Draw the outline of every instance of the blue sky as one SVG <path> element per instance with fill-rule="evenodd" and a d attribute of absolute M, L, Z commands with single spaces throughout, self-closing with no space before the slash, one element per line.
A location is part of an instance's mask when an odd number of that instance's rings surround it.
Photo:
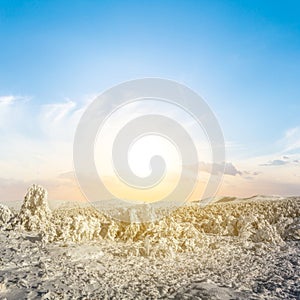
<path fill-rule="evenodd" d="M 123 81 L 143 77 L 159 77 L 172 79 L 184 83 L 199 93 L 209 104 L 218 117 L 229 146 L 227 150 L 229 158 L 232 162 L 266 156 L 268 162 L 280 158 L 278 154 L 288 152 L 295 156 L 298 152 L 300 97 L 300 5 L 298 1 L 94 1 L 0 1 L 0 97 L 15 96 L 26 100 L 21 102 L 20 122 L 15 130 L 20 134 L 34 136 L 39 132 L 38 121 L 22 122 L 23 118 L 40 114 L 41 106 L 50 105 L 72 101 L 77 105 L 87 98 Z M 0 132 L 12 130 L 12 124 L 5 122 Z M 8 135 L 1 142 L 10 144 Z M 2 155 L 7 160 L 7 152 Z"/>

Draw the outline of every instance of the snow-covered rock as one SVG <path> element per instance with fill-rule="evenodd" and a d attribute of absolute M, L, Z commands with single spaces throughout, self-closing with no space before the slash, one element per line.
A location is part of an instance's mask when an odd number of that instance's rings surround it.
<path fill-rule="evenodd" d="M 13 217 L 13 213 L 11 211 L 7 206 L 0 204 L 0 227 L 2 227 L 6 225 L 11 219 Z"/>

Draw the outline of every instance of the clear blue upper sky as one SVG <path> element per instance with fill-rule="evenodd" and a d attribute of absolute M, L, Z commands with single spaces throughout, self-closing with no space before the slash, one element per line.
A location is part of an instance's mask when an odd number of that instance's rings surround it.
<path fill-rule="evenodd" d="M 223 128 L 226 139 L 245 145 L 250 153 L 268 153 L 274 146 L 274 142 L 284 135 L 285 130 L 300 126 L 300 1 L 89 1 L 36 1 L 0 0 L 0 95 L 24 95 L 32 97 L 35 104 L 60 102 L 65 97 L 77 100 L 84 95 L 101 91 L 122 81 L 142 77 L 162 77 L 180 81 L 188 85 L 205 98 L 218 117 Z"/>

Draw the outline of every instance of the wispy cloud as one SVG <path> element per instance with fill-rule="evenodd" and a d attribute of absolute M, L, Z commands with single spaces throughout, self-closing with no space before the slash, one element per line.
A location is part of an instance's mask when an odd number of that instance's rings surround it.
<path fill-rule="evenodd" d="M 3 106 L 7 105 L 12 104 L 15 100 L 16 99 L 15 96 L 10 95 L 8 96 L 0 96 L 0 105 Z"/>
<path fill-rule="evenodd" d="M 300 126 L 292 128 L 291 128 L 286 131 L 283 138 L 279 141 L 282 146 L 283 146 L 283 152 L 289 153 L 290 152 L 298 151 L 299 150 L 300 152 Z"/>
<path fill-rule="evenodd" d="M 11 105 L 17 102 L 18 101 L 22 101 L 22 102 L 30 100 L 30 97 L 22 96 L 10 95 L 6 95 L 4 96 L 0 96 L 0 107 Z"/>
<path fill-rule="evenodd" d="M 57 199 L 68 199 L 70 200 L 82 197 L 75 181 L 68 181 L 57 175 L 72 168 L 72 135 L 75 131 L 78 122 L 82 113 L 86 107 L 90 100 L 85 98 L 79 101 L 75 101 L 67 99 L 60 102 L 46 105 L 40 104 L 34 101 L 27 101 L 31 98 L 18 96 L 9 95 L 0 97 L 0 142 L 1 146 L 0 151 L 0 200 L 17 200 L 21 199 L 28 186 L 34 182 L 42 184 L 48 189 L 50 200 Z"/>
<path fill-rule="evenodd" d="M 60 140 L 67 140 L 69 141 L 72 137 L 76 127 L 76 123 L 80 119 L 75 117 L 78 106 L 74 101 L 67 99 L 65 101 L 41 106 L 38 117 L 38 123 L 44 137 L 53 140 L 51 141 Z"/>
<path fill-rule="evenodd" d="M 59 103 L 44 105 L 43 109 L 44 111 L 44 116 L 47 121 L 59 122 L 60 121 L 65 118 L 65 117 L 70 115 L 76 106 L 75 102 L 69 99 L 66 99 L 66 101 Z"/>
<path fill-rule="evenodd" d="M 261 164 L 261 166 L 280 166 L 285 165 L 289 163 L 288 161 L 279 159 L 275 159 L 275 160 L 270 161 L 264 164 Z"/>
<path fill-rule="evenodd" d="M 204 172 L 211 173 L 214 175 L 224 172 L 225 175 L 235 176 L 238 175 L 242 175 L 242 172 L 240 171 L 230 162 L 223 164 L 218 164 L 214 163 L 214 164 L 202 162 L 200 162 L 200 170 Z"/>
<path fill-rule="evenodd" d="M 74 179 L 74 173 L 65 171 L 72 170 L 73 161 L 72 156 L 72 141 L 78 123 L 82 114 L 90 102 L 94 99 L 95 95 L 90 96 L 78 101 L 71 99 L 64 99 L 55 103 L 37 105 L 34 101 L 29 101 L 29 97 L 8 95 L 0 97 L 0 141 L 1 145 L 0 153 L 0 192 L 16 199 L 23 193 L 29 183 L 35 181 L 45 184 L 53 198 L 62 198 L 61 194 L 66 194 L 65 190 L 68 184 L 69 194 L 75 197 L 77 185 Z M 268 182 L 268 191 L 272 191 L 272 183 L 275 190 L 279 183 L 283 186 L 296 186 L 299 180 L 300 172 L 300 127 L 296 127 L 286 131 L 285 135 L 280 141 L 282 152 L 240 161 L 231 156 L 230 161 L 223 165 L 212 165 L 206 157 L 209 153 L 209 149 L 204 142 L 205 136 L 200 141 L 198 147 L 201 151 L 201 171 L 208 174 L 212 171 L 217 173 L 222 171 L 225 166 L 225 175 L 224 186 L 234 190 L 239 190 L 247 196 L 250 192 L 250 186 L 254 190 L 261 185 L 261 182 Z M 130 115 L 130 119 L 149 112 L 148 107 L 133 105 L 124 114 Z M 113 127 L 109 126 L 109 136 L 113 137 L 116 130 L 129 120 L 117 116 Z M 239 150 L 244 146 L 231 142 L 226 143 L 227 148 Z M 182 122 L 181 115 L 169 110 L 170 117 Z M 184 123 L 188 130 L 194 131 L 193 124 Z M 15 178 L 12 180 L 7 180 L 2 178 Z M 262 192 L 267 191 L 261 187 Z M 276 168 L 280 168 L 280 173 Z M 206 147 L 208 152 L 206 156 Z"/>
<path fill-rule="evenodd" d="M 0 104 L 0 129 L 1 133 L 0 138 L 0 177 L 10 177 L 16 179 L 22 179 L 26 180 L 38 178 L 40 179 L 48 177 L 55 176 L 63 171 L 72 169 L 72 138 L 81 115 L 90 99 L 85 99 L 76 102 L 68 99 L 49 105 L 38 104 L 34 101 L 27 101 L 29 97 L 11 96 L 0 96 Z"/>
<path fill-rule="evenodd" d="M 31 98 L 26 96 L 12 95 L 4 95 L 0 96 L 0 131 L 1 129 L 6 132 L 9 131 L 13 131 L 17 126 L 15 125 L 19 124 L 23 117 L 24 113 L 24 106 L 26 106 Z"/>

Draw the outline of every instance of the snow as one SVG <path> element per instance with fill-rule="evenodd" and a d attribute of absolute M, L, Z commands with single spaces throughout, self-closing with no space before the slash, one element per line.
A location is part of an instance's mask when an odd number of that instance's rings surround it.
<path fill-rule="evenodd" d="M 62 299 L 69 298 L 114 299 L 155 299 L 159 298 L 182 299 L 259 299 L 300 299 L 300 198 L 294 197 L 284 198 L 264 197 L 244 199 L 235 199 L 224 202 L 216 202 L 203 208 L 195 203 L 178 209 L 165 218 L 147 223 L 128 223 L 115 221 L 92 207 L 67 207 L 50 211 L 47 200 L 47 192 L 42 187 L 35 185 L 29 189 L 19 212 L 10 211 L 6 206 L 0 204 L 0 298 L 15 299 L 29 298 Z M 126 212 L 133 219 L 140 217 L 133 208 Z"/>

